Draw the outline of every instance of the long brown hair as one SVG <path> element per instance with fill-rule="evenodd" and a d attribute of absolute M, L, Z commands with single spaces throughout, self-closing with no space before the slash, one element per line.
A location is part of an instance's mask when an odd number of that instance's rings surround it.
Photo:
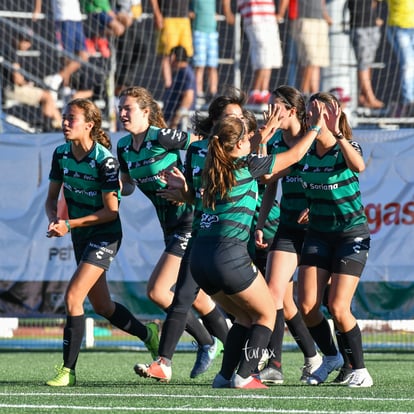
<path fill-rule="evenodd" d="M 71 101 L 67 104 L 67 108 L 74 106 L 82 110 L 86 122 L 93 122 L 93 126 L 90 132 L 91 139 L 99 143 L 104 146 L 108 149 L 112 148 L 111 140 L 109 136 L 102 128 L 102 115 L 100 110 L 91 100 L 82 98 L 78 98 Z"/>
<path fill-rule="evenodd" d="M 319 92 L 314 94 L 309 98 L 309 102 L 316 100 L 320 101 L 326 104 L 332 104 L 332 102 L 336 102 L 340 108 L 340 103 L 336 97 L 333 94 L 325 92 Z M 352 138 L 352 130 L 349 124 L 346 114 L 342 110 L 339 121 L 339 128 L 345 138 L 349 140 Z"/>
<path fill-rule="evenodd" d="M 307 130 L 306 117 L 306 104 L 305 99 L 302 93 L 297 89 L 291 86 L 287 85 L 281 85 L 271 92 L 275 97 L 280 99 L 288 110 L 296 107 L 296 116 L 300 123 L 301 127 L 301 132 L 303 133 Z"/>
<path fill-rule="evenodd" d="M 221 199 L 226 198 L 228 194 L 236 183 L 234 171 L 241 167 L 241 162 L 236 162 L 230 153 L 238 142 L 243 139 L 247 132 L 244 122 L 240 119 L 235 117 L 228 117 L 216 123 L 213 127 L 204 169 L 202 174 L 203 186 L 203 206 L 215 209 L 217 196 Z"/>
<path fill-rule="evenodd" d="M 216 97 L 210 104 L 208 108 L 208 115 L 204 116 L 199 112 L 195 113 L 192 119 L 192 127 L 195 134 L 205 137 L 210 135 L 214 123 L 220 119 L 226 107 L 231 104 L 239 105 L 242 109 L 246 101 L 246 96 L 244 92 L 237 88 L 229 86 L 225 87 L 222 95 Z"/>
<path fill-rule="evenodd" d="M 161 128 L 166 128 L 168 127 L 163 115 L 163 113 L 160 106 L 149 91 L 143 87 L 137 86 L 133 86 L 125 89 L 121 91 L 119 97 L 126 96 L 130 96 L 136 99 L 137 103 L 141 110 L 149 109 L 149 125 Z"/>

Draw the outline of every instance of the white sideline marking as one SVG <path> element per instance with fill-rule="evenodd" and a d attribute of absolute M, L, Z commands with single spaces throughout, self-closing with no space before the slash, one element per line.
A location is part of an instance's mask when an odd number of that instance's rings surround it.
<path fill-rule="evenodd" d="M 120 397 L 160 397 L 182 399 L 188 399 L 217 398 L 217 395 L 192 395 L 180 394 L 182 395 L 170 394 L 144 393 L 127 393 L 123 394 L 119 393 L 59 393 L 59 394 L 48 392 L 41 393 L 11 392 L 0 392 L 0 396 L 57 396 L 68 397 Z M 238 394 L 234 395 L 220 396 L 220 399 L 238 399 L 264 399 L 269 400 L 273 399 L 280 400 L 328 400 L 332 399 L 332 396 L 286 396 L 276 395 L 274 396 L 266 394 L 259 395 L 249 394 Z M 414 398 L 382 398 L 354 396 L 335 396 L 335 400 L 348 400 L 353 401 L 357 400 L 364 401 L 414 401 Z"/>
<path fill-rule="evenodd" d="M 210 408 L 206 407 L 202 408 L 182 407 L 173 407 L 169 408 L 163 407 L 140 407 L 96 407 L 86 406 L 38 405 L 33 405 L 23 404 L 19 405 L 7 404 L 0 404 L 0 408 L 4 408 L 45 409 L 60 409 L 58 410 L 72 409 L 94 411 L 142 411 L 155 412 L 168 411 L 205 412 L 223 412 L 246 413 L 257 413 L 258 411 L 262 413 L 281 413 L 304 414 L 311 414 L 315 413 L 320 414 L 332 414 L 337 411 L 292 410 L 280 409 L 247 408 L 245 407 L 239 408 L 232 408 L 218 407 Z M 409 412 L 390 412 L 370 411 L 371 414 L 413 414 Z M 343 414 L 366 414 L 366 411 L 348 411 Z"/>

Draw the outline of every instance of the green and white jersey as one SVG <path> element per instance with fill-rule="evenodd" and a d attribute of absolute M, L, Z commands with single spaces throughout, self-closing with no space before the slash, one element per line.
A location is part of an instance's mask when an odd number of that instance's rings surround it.
<path fill-rule="evenodd" d="M 217 198 L 215 209 L 207 208 L 203 208 L 200 224 L 197 237 L 204 237 L 229 240 L 230 239 L 240 243 L 247 243 L 250 237 L 253 217 L 256 211 L 258 187 L 257 178 L 265 174 L 271 173 L 275 160 L 275 156 L 259 157 L 255 155 L 251 155 L 245 158 L 245 165 L 235 171 L 236 184 L 225 198 Z"/>
<path fill-rule="evenodd" d="M 277 231 L 279 225 L 280 211 L 280 207 L 277 199 L 275 199 L 270 210 L 268 215 L 264 223 L 263 232 L 263 237 L 264 241 L 268 243 L 269 247 Z M 266 189 L 266 185 L 260 183 L 260 177 L 258 180 L 258 196 L 256 208 L 252 223 L 251 236 L 248 248 L 249 252 L 253 255 L 256 248 L 254 235 L 258 218 L 260 213 L 260 210 L 262 203 L 263 196 Z M 267 154 L 271 154 L 271 149 L 272 145 L 276 138 L 276 133 L 267 143 Z"/>
<path fill-rule="evenodd" d="M 203 208 L 202 201 L 202 171 L 203 171 L 208 150 L 209 139 L 204 139 L 192 143 L 187 150 L 186 154 L 185 169 L 184 173 L 188 187 L 194 190 L 195 194 L 193 228 L 193 236 L 195 235 L 199 227 Z"/>
<path fill-rule="evenodd" d="M 102 193 L 107 192 L 117 192 L 120 201 L 119 168 L 119 164 L 110 151 L 99 143 L 95 143 L 89 153 L 82 160 L 77 161 L 72 154 L 70 142 L 58 146 L 54 151 L 49 180 L 63 183 L 64 194 L 68 208 L 69 218 L 80 218 L 94 213 L 103 208 Z M 82 240 L 94 238 L 98 235 L 110 235 L 116 237 L 122 235 L 121 223 L 119 217 L 114 221 L 92 226 L 75 228 L 72 231 L 72 240 Z"/>
<path fill-rule="evenodd" d="M 309 202 L 309 228 L 321 232 L 344 232 L 367 222 L 362 203 L 358 175 L 347 167 L 344 157 L 337 143 L 330 151 L 321 157 L 316 154 L 316 142 L 314 142 L 305 157 L 299 162 L 298 171 L 302 178 L 306 196 Z M 362 154 L 362 150 L 358 143 L 351 142 L 355 149 Z"/>
<path fill-rule="evenodd" d="M 282 194 L 280 200 L 280 224 L 294 228 L 303 229 L 307 226 L 296 222 L 301 212 L 309 206 L 305 197 L 301 176 L 293 173 L 282 177 L 281 182 Z M 278 130 L 272 139 L 270 151 L 267 153 L 278 154 L 288 151 L 290 148 L 283 139 L 282 130 Z"/>
<path fill-rule="evenodd" d="M 182 169 L 182 164 L 179 151 L 188 148 L 190 141 L 190 135 L 185 132 L 169 129 L 163 129 L 151 126 L 148 130 L 141 146 L 137 152 L 133 147 L 133 138 L 130 134 L 120 139 L 117 146 L 117 153 L 121 172 L 129 174 L 136 184 L 139 189 L 150 199 L 156 210 L 157 215 L 165 236 L 170 234 L 177 229 L 188 228 L 190 232 L 193 216 L 193 207 L 189 205 L 185 204 L 177 206 L 157 195 L 157 190 L 165 188 L 166 184 L 160 180 L 160 175 L 163 170 L 170 169 L 175 166 Z"/>

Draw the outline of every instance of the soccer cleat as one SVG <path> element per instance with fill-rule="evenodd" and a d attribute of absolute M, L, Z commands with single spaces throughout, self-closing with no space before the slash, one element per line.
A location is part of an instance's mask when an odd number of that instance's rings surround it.
<path fill-rule="evenodd" d="M 148 338 L 144 343 L 147 348 L 151 354 L 152 357 L 154 361 L 156 360 L 158 356 L 159 338 L 159 329 L 158 325 L 154 322 L 149 322 L 151 323 L 146 324 L 146 326 L 148 334 L 147 338 Z"/>
<path fill-rule="evenodd" d="M 337 376 L 332 382 L 334 384 L 343 385 L 347 385 L 352 377 L 353 371 L 351 368 L 346 368 L 342 367 L 339 372 Z"/>
<path fill-rule="evenodd" d="M 368 371 L 365 367 L 361 369 L 357 369 L 352 371 L 351 377 L 347 385 L 351 388 L 365 388 L 373 386 L 373 380 Z"/>
<path fill-rule="evenodd" d="M 256 376 L 249 376 L 246 378 L 244 378 L 239 375 L 235 373 L 232 377 L 230 381 L 230 388 L 243 389 L 268 389 L 268 387 L 260 381 L 260 379 Z"/>
<path fill-rule="evenodd" d="M 323 360 L 319 353 L 318 353 L 313 357 L 306 357 L 305 359 L 305 363 L 302 369 L 302 374 L 300 380 L 302 382 L 306 383 L 308 379 L 321 365 Z"/>
<path fill-rule="evenodd" d="M 318 385 L 325 382 L 331 372 L 335 370 L 339 370 L 342 366 L 344 361 L 342 356 L 340 352 L 337 352 L 337 355 L 333 356 L 324 356 L 323 361 L 319 368 L 315 370 L 315 372 L 307 379 L 307 384 L 312 385 Z"/>
<path fill-rule="evenodd" d="M 137 364 L 134 366 L 134 370 L 136 373 L 138 375 L 145 378 L 153 378 L 159 381 L 168 383 L 171 379 L 172 375 L 172 370 L 171 365 L 167 365 L 165 360 L 161 357 L 154 361 L 150 364 Z"/>
<path fill-rule="evenodd" d="M 64 367 L 63 364 L 60 366 L 56 366 L 55 369 L 57 372 L 56 376 L 52 379 L 46 382 L 46 385 L 58 387 L 73 386 L 76 384 L 76 378 L 75 371 L 69 368 Z"/>
<path fill-rule="evenodd" d="M 213 361 L 217 356 L 223 349 L 223 344 L 217 338 L 213 337 L 213 345 L 208 345 L 198 346 L 197 355 L 195 363 L 190 374 L 190 378 L 195 378 L 200 375 L 207 371 L 211 365 Z"/>
<path fill-rule="evenodd" d="M 260 379 L 263 384 L 272 385 L 282 384 L 284 380 L 282 370 L 281 368 L 278 368 L 271 363 L 265 368 L 259 372 L 259 377 Z"/>
<path fill-rule="evenodd" d="M 212 388 L 230 388 L 230 380 L 225 379 L 219 372 L 215 377 L 212 384 Z"/>

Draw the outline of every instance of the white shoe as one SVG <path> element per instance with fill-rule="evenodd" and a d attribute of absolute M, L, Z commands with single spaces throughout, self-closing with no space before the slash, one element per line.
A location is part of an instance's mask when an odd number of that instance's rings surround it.
<path fill-rule="evenodd" d="M 63 81 L 62 77 L 58 74 L 53 74 L 45 77 L 43 80 L 45 84 L 49 89 L 49 91 L 53 98 L 56 103 L 58 100 L 58 92 L 59 88 Z"/>
<path fill-rule="evenodd" d="M 351 379 L 353 374 L 353 370 L 350 368 L 346 368 L 342 367 L 339 372 L 337 376 L 332 382 L 333 384 L 342 385 L 347 385 Z"/>
<path fill-rule="evenodd" d="M 43 80 L 46 85 L 51 89 L 54 91 L 58 91 L 59 88 L 63 81 L 62 77 L 58 74 L 52 74 L 47 76 L 43 79 Z"/>
<path fill-rule="evenodd" d="M 353 372 L 351 378 L 348 383 L 348 387 L 354 388 L 365 387 L 369 387 L 373 386 L 373 380 L 368 371 L 366 368 L 364 368 L 360 369 L 353 370 Z"/>
<path fill-rule="evenodd" d="M 318 385 L 326 380 L 331 372 L 335 370 L 339 370 L 342 366 L 344 362 L 343 358 L 340 352 L 337 352 L 337 355 L 333 356 L 323 356 L 323 361 L 319 368 L 308 378 L 307 383 L 310 385 Z"/>
<path fill-rule="evenodd" d="M 303 367 L 302 370 L 302 374 L 300 380 L 302 382 L 306 383 L 309 377 L 311 377 L 314 372 L 320 367 L 323 361 L 322 356 L 318 353 L 313 357 L 309 357 L 305 358 L 305 362 Z"/>
<path fill-rule="evenodd" d="M 241 377 L 241 376 L 236 373 L 234 373 L 230 381 L 230 388 L 245 389 L 267 389 L 268 387 L 264 384 L 262 383 L 258 377 L 254 376 L 249 376 L 246 378 Z"/>

